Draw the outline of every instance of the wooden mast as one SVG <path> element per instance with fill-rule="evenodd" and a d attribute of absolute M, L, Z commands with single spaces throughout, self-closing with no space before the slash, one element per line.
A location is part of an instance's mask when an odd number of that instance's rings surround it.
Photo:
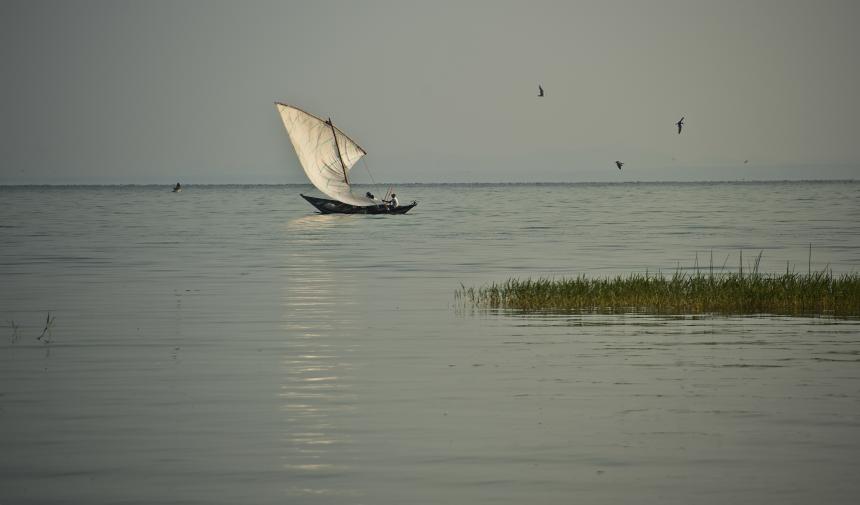
<path fill-rule="evenodd" d="M 341 164 L 345 180 L 345 181 L 349 186 L 349 182 L 346 168 L 342 158 L 341 154 L 337 140 L 337 133 L 329 116 L 327 122 L 332 130 L 334 141 L 336 147 L 336 151 Z"/>

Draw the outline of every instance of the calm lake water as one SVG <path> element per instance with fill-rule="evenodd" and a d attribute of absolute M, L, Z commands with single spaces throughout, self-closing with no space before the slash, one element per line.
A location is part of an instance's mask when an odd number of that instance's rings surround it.
<path fill-rule="evenodd" d="M 456 306 L 454 288 L 519 277 L 613 274 L 694 268 L 695 263 L 737 269 L 741 248 L 746 263 L 763 250 L 762 271 L 807 270 L 812 243 L 812 269 L 832 268 L 835 273 L 860 271 L 860 182 L 831 183 L 590 184 L 566 185 L 426 185 L 397 187 L 402 202 L 418 199 L 419 206 L 405 216 L 319 216 L 298 196 L 305 186 L 189 186 L 176 195 L 165 187 L 0 187 L 0 504 L 267 504 L 856 503 L 860 482 L 860 321 L 820 318 L 746 317 L 676 317 L 474 313 Z"/>

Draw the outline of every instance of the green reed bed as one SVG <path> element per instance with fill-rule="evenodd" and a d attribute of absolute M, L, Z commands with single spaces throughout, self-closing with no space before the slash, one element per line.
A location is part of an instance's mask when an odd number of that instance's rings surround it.
<path fill-rule="evenodd" d="M 527 311 L 573 311 L 607 313 L 630 312 L 661 314 L 724 314 L 728 315 L 765 314 L 798 316 L 825 315 L 841 317 L 860 316 L 860 274 L 854 273 L 836 277 L 828 272 L 813 272 L 808 274 L 787 273 L 778 275 L 737 273 L 713 275 L 690 275 L 678 273 L 671 276 L 640 274 L 600 279 L 594 279 L 581 276 L 576 278 L 524 280 L 510 279 L 502 283 L 479 288 L 461 286 L 455 293 L 455 297 L 466 306 L 489 309 L 515 309 Z"/>

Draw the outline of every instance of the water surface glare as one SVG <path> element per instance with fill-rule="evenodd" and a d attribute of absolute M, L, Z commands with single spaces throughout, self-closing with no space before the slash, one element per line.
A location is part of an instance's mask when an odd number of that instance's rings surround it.
<path fill-rule="evenodd" d="M 807 271 L 812 242 L 812 270 L 860 271 L 860 182 L 819 183 L 576 184 L 572 185 L 415 185 L 396 188 L 403 201 L 419 199 L 419 206 L 406 216 L 322 216 L 297 195 L 312 189 L 300 186 L 188 186 L 176 195 L 166 187 L 0 187 L 0 503 L 293 504 L 582 503 L 853 503 L 860 486 L 860 321 L 822 318 L 535 314 L 461 310 L 454 301 L 454 289 L 517 277 L 601 276 L 696 267 L 737 267 L 741 248 L 746 262 L 763 250 L 763 272 Z"/>

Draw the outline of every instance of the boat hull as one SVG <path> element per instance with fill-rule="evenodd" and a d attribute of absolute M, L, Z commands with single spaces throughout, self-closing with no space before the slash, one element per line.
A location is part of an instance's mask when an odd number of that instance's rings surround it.
<path fill-rule="evenodd" d="M 318 210 L 321 214 L 331 214 L 335 213 L 344 214 L 404 214 L 417 205 L 417 201 L 407 205 L 400 206 L 393 208 L 389 208 L 382 206 L 355 206 L 334 200 L 312 197 L 301 194 L 301 196 Z"/>

